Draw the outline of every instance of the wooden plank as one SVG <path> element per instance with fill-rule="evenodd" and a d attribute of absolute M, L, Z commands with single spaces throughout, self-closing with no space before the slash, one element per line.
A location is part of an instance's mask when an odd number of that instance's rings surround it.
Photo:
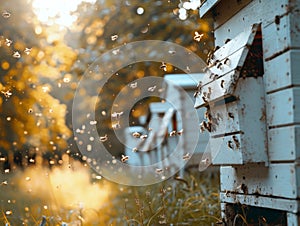
<path fill-rule="evenodd" d="M 202 91 L 201 94 L 196 97 L 195 103 L 194 107 L 197 108 L 202 107 L 208 104 L 207 102 L 213 102 L 218 100 L 223 99 L 228 96 L 232 96 L 236 85 L 235 85 L 237 77 L 236 76 L 237 71 L 230 71 L 232 72 L 228 73 L 222 77 L 221 77 L 202 87 Z"/>
<path fill-rule="evenodd" d="M 261 77 L 255 78 L 250 77 L 245 79 L 239 79 L 234 94 L 233 94 L 237 99 L 236 101 L 225 104 L 225 102 L 216 106 L 211 105 L 210 112 L 215 121 L 213 121 L 213 128 L 211 132 L 212 139 L 209 146 L 211 150 L 213 158 L 213 164 L 221 164 L 225 165 L 236 164 L 242 164 L 254 162 L 267 162 L 267 144 L 265 120 L 265 104 L 264 97 L 263 82 Z M 212 96 L 216 92 L 216 87 L 211 86 Z M 238 143 L 239 148 L 234 148 L 236 143 Z M 215 84 L 218 81 L 215 81 L 209 85 Z M 226 94 L 221 93 L 221 96 Z M 197 101 L 196 105 L 200 103 Z"/>
<path fill-rule="evenodd" d="M 292 213 L 297 213 L 298 210 L 299 212 L 299 202 L 298 200 L 286 199 L 269 197 L 265 197 L 253 195 L 231 194 L 223 192 L 221 192 L 220 195 L 221 203 L 238 203 L 251 206 L 261 207 L 265 208 L 274 209 L 285 211 L 288 211 Z M 223 207 L 224 209 L 224 204 Z"/>
<path fill-rule="evenodd" d="M 219 61 L 216 65 L 208 69 L 208 71 L 201 81 L 202 84 L 201 91 L 197 97 L 195 105 L 196 108 L 201 107 L 207 105 L 206 101 L 215 101 L 224 97 L 232 95 L 239 77 L 240 72 L 239 68 L 241 68 L 244 64 L 249 51 L 248 45 L 252 45 L 256 33 L 259 28 L 259 25 L 253 25 L 226 44 L 218 49 L 214 54 L 214 61 Z M 217 78 L 215 81 L 215 76 Z"/>
<path fill-rule="evenodd" d="M 224 48 L 221 47 L 222 51 L 223 49 L 226 51 L 222 52 L 219 52 L 219 51 L 215 53 L 215 59 L 219 60 L 221 62 L 217 64 L 217 65 L 210 68 L 209 70 L 210 74 L 212 73 L 219 76 L 220 77 L 234 70 L 238 67 L 242 67 L 244 65 L 246 57 L 248 53 L 248 48 L 244 47 L 246 46 L 241 46 L 240 49 L 239 49 L 234 52 L 230 51 L 230 49 Z M 234 50 L 238 48 L 238 44 L 236 43 Z M 207 83 L 206 81 L 202 81 L 203 85 Z M 240 43 L 241 45 L 245 43 Z M 225 54 L 229 53 L 229 55 Z"/>
<path fill-rule="evenodd" d="M 299 165 L 292 163 L 288 163 L 274 164 L 276 163 L 268 165 L 270 167 L 266 167 L 260 164 L 246 165 L 242 167 L 230 167 L 232 166 L 225 167 L 221 167 L 220 171 L 221 177 L 221 183 L 220 187 L 222 192 L 226 192 L 238 193 L 243 194 L 244 193 L 241 189 L 241 185 L 244 184 L 247 188 L 245 193 L 259 196 L 261 195 L 266 196 L 270 196 L 295 199 L 300 197 L 300 186 L 299 182 L 300 170 Z"/>
<path fill-rule="evenodd" d="M 259 27 L 258 23 L 254 25 L 251 25 L 243 29 L 245 30 L 242 32 L 227 43 L 218 49 L 214 54 L 215 58 L 219 60 L 223 60 L 225 58 L 229 56 L 241 48 L 247 46 L 245 45 L 250 45 L 252 44 L 256 33 Z"/>
<path fill-rule="evenodd" d="M 268 126 L 271 127 L 287 125 L 298 123 L 300 123 L 300 87 L 294 87 L 296 88 L 292 88 L 283 90 L 267 95 L 266 99 L 267 101 L 266 105 L 267 109 L 267 116 Z"/>
<path fill-rule="evenodd" d="M 244 158 L 242 150 L 244 149 L 243 135 L 239 134 L 235 135 L 235 137 L 237 141 L 238 140 L 239 144 L 238 148 L 234 143 L 232 136 L 226 136 L 218 138 L 214 138 L 210 141 L 209 146 L 211 152 L 212 158 L 212 163 L 215 165 L 224 165 L 239 164 L 243 164 L 244 162 Z M 229 143 L 230 141 L 231 145 L 230 147 Z"/>
<path fill-rule="evenodd" d="M 298 25 L 300 22 L 300 18 L 298 13 L 289 13 L 281 18 L 274 22 L 265 27 L 263 31 L 263 42 L 264 58 L 266 61 L 271 59 L 289 49 L 300 48 L 300 29 Z"/>
<path fill-rule="evenodd" d="M 300 216 L 298 214 L 294 213 L 292 213 L 288 212 L 287 215 L 287 225 L 290 226 L 300 226 Z"/>
<path fill-rule="evenodd" d="M 252 0 L 242 0 L 238 1 L 234 0 L 223 0 L 216 6 L 215 11 L 215 18 L 214 16 L 215 22 L 216 20 L 215 26 L 219 26 L 223 24 L 237 13 L 240 11 L 249 4 Z"/>
<path fill-rule="evenodd" d="M 205 0 L 201 5 L 199 11 L 200 17 L 202 17 L 216 5 L 220 0 Z"/>
<path fill-rule="evenodd" d="M 290 86 L 295 85 L 300 85 L 300 69 L 299 65 L 300 59 L 300 50 L 291 50 L 282 54 L 271 60 L 264 63 L 264 68 L 265 70 L 264 77 L 266 92 L 269 92 L 280 89 Z"/>
<path fill-rule="evenodd" d="M 286 127 L 276 128 L 268 130 L 268 145 L 269 161 L 295 161 L 300 159 L 300 126 L 288 126 Z"/>
<path fill-rule="evenodd" d="M 215 131 L 214 129 L 211 133 L 212 136 L 216 136 L 229 133 L 233 133 L 238 132 L 242 130 L 240 127 L 238 104 L 235 102 L 231 102 L 227 104 L 226 105 L 226 106 L 222 105 L 216 106 L 212 108 L 211 109 L 211 116 L 217 120 L 217 124 L 215 127 Z"/>
<path fill-rule="evenodd" d="M 297 1 L 285 0 L 278 1 L 274 1 L 270 4 L 268 0 L 254 0 L 234 15 L 231 15 L 230 11 L 225 10 L 217 5 L 215 14 L 218 15 L 214 24 L 214 33 L 216 38 L 214 44 L 219 46 L 223 45 L 225 40 L 232 39 L 241 32 L 243 32 L 245 28 L 250 26 L 255 23 L 262 23 L 262 31 L 264 35 L 264 27 L 275 21 L 275 15 L 282 15 L 286 14 L 289 9 L 288 5 L 293 5 L 293 2 L 297 4 Z M 224 3 L 229 4 L 234 4 L 235 0 L 231 0 L 227 1 L 224 1 Z M 288 3 L 291 1 L 292 3 Z"/>

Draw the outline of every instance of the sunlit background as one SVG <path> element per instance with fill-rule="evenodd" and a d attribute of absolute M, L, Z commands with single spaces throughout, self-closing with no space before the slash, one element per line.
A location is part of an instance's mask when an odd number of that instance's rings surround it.
<path fill-rule="evenodd" d="M 49 26 L 56 24 L 61 26 L 61 28 L 66 28 L 70 26 L 76 21 L 78 17 L 78 13 L 74 13 L 79 5 L 83 2 L 91 3 L 92 4 L 96 2 L 96 0 L 53 0 L 49 1 L 41 0 L 31 0 L 34 13 L 36 14 L 38 19 L 43 23 Z"/>
<path fill-rule="evenodd" d="M 166 182 L 146 187 L 129 187 L 118 185 L 108 181 L 89 167 L 89 160 L 78 151 L 75 141 L 77 135 L 72 133 L 72 103 L 78 82 L 88 67 L 100 55 L 111 49 L 126 43 L 142 40 L 162 40 L 176 43 L 189 49 L 204 59 L 213 47 L 213 41 L 209 20 L 200 20 L 198 12 L 199 0 L 184 1 L 176 0 L 139 1 L 99 0 L 3 0 L 0 4 L 0 172 L 0 225 L 127 225 L 155 225 L 164 224 L 185 225 L 193 221 L 197 225 L 209 225 L 219 219 L 219 208 L 217 186 L 218 179 L 210 176 L 200 178 L 198 170 L 191 170 L 186 173 L 185 178 L 172 178 Z M 181 73 L 179 69 L 169 64 L 162 67 L 162 62 L 147 62 L 128 66 L 112 76 L 98 97 L 91 96 L 81 103 L 80 108 L 85 109 L 90 107 L 93 98 L 99 98 L 96 112 L 97 130 L 106 137 L 105 146 L 115 158 L 121 160 L 124 155 L 124 145 L 119 142 L 112 129 L 111 109 L 114 98 L 123 87 L 135 80 L 148 75 L 161 77 L 168 73 Z M 141 118 L 147 118 L 149 99 L 133 107 L 130 117 L 133 125 L 139 125 Z M 138 97 L 141 92 L 137 87 L 132 98 Z M 79 90 L 79 92 L 89 94 L 89 90 Z M 78 118 L 77 121 L 86 121 L 86 118 Z M 85 130 L 79 127 L 79 132 Z M 125 102 L 119 105 L 126 106 Z"/>

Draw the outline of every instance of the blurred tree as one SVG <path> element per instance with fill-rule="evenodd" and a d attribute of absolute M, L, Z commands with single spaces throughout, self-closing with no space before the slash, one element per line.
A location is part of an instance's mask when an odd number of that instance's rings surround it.
<path fill-rule="evenodd" d="M 76 56 L 75 52 L 64 44 L 56 42 L 47 43 L 48 35 L 43 30 L 33 13 L 30 5 L 21 0 L 13 0 L 1 3 L 0 32 L 0 128 L 0 152 L 1 160 L 7 163 L 5 167 L 9 167 L 9 163 L 16 162 L 21 166 L 27 158 L 27 160 L 31 159 L 30 155 L 34 156 L 37 152 L 41 154 L 67 148 L 67 140 L 71 134 L 70 129 L 66 126 L 65 115 L 67 110 L 66 106 L 53 96 L 51 81 L 56 81 L 63 77 L 70 69 Z"/>
<path fill-rule="evenodd" d="M 82 76 L 90 64 L 99 56 L 106 51 L 129 42 L 154 39 L 174 42 L 191 50 L 203 58 L 212 47 L 212 39 L 209 21 L 200 20 L 197 11 L 193 11 L 187 20 L 178 20 L 178 0 L 163 1 L 135 0 L 118 1 L 114 0 L 99 0 L 94 4 L 83 2 L 74 13 L 78 18 L 74 26 L 68 28 L 66 35 L 57 24 L 51 25 L 39 22 L 29 3 L 21 0 L 14 0 L 1 3 L 0 32 L 0 115 L 0 151 L 3 156 L 7 152 L 25 156 L 30 152 L 51 153 L 55 151 L 69 148 L 73 152 L 77 151 L 76 145 L 72 145 L 74 138 L 71 134 L 72 124 L 72 102 L 77 86 L 78 79 Z M 103 134 L 114 135 L 111 126 L 111 105 L 115 97 L 124 86 L 134 80 L 148 75 L 155 76 L 162 76 L 166 73 L 180 73 L 181 71 L 171 65 L 167 65 L 167 71 L 159 70 L 161 62 L 143 62 L 124 68 L 110 78 L 107 84 L 99 94 L 100 98 L 97 107 L 98 124 Z M 132 112 L 133 123 L 138 123 L 137 118 L 147 111 L 146 102 L 135 106 Z M 122 152 L 122 147 L 114 138 L 105 144 L 118 153 Z M 199 43 L 194 40 L 195 31 L 204 35 Z M 82 101 L 82 108 L 89 107 L 91 101 L 94 97 Z M 79 92 L 88 92 L 84 89 Z M 139 95 L 138 89 L 135 95 Z M 19 157 L 14 160 L 23 159 Z"/>
<path fill-rule="evenodd" d="M 67 36 L 67 40 L 72 39 L 72 44 L 74 48 L 79 48 L 78 60 L 73 69 L 75 74 L 82 75 L 91 63 L 95 61 L 97 57 L 111 49 L 125 44 L 131 42 L 145 40 L 162 40 L 176 43 L 189 49 L 204 59 L 209 51 L 213 47 L 212 33 L 210 29 L 210 21 L 200 19 L 197 10 L 191 12 L 189 18 L 183 21 L 178 18 L 178 8 L 179 0 L 171 0 L 167 1 L 159 0 L 155 1 L 145 0 L 128 0 L 124 1 L 110 0 L 98 0 L 93 6 L 88 3 L 81 4 L 76 13 L 80 15 L 76 23 L 76 29 L 72 30 Z M 97 120 L 102 127 L 102 134 L 108 134 L 112 138 L 114 133 L 111 129 L 112 124 L 111 119 L 111 113 L 112 104 L 114 99 L 123 87 L 136 79 L 149 75 L 154 76 L 162 76 L 167 73 L 181 73 L 183 72 L 169 64 L 166 72 L 160 69 L 161 62 L 144 62 L 131 65 L 122 69 L 116 74 L 111 77 L 100 93 L 99 103 L 97 108 L 98 116 Z M 147 101 L 143 104 L 136 105 L 134 109 L 129 108 L 128 111 L 132 111 L 132 120 L 135 125 L 138 121 L 137 118 L 142 114 L 146 114 L 147 110 Z M 122 151 L 121 144 L 115 139 L 110 139 L 111 142 L 106 142 L 106 144 L 116 155 Z M 195 31 L 203 35 L 200 42 L 194 40 Z M 135 94 L 137 97 L 141 93 L 137 91 Z M 77 42 L 74 41 L 74 37 L 78 37 Z M 120 109 L 127 109 L 123 107 L 120 106 Z"/>

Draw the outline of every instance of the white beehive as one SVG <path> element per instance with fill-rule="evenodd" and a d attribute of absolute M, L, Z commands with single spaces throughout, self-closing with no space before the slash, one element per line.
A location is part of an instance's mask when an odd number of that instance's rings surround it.
<path fill-rule="evenodd" d="M 212 164 L 230 165 L 251 163 L 268 162 L 267 153 L 267 145 L 265 108 L 264 87 L 262 76 L 263 71 L 262 64 L 262 57 L 261 34 L 259 25 L 254 25 L 253 27 L 245 31 L 214 52 L 210 60 L 206 75 L 200 82 L 202 85 L 199 90 L 195 105 L 196 108 L 207 108 L 208 114 L 208 120 L 203 122 L 204 128 L 209 131 L 211 136 L 210 147 L 212 154 Z"/>
<path fill-rule="evenodd" d="M 220 169 L 221 191 L 220 196 L 223 215 L 227 224 L 231 225 L 239 212 L 231 207 L 236 207 L 240 204 L 248 206 L 247 210 L 254 210 L 259 212 L 259 216 L 265 217 L 267 224 L 271 222 L 276 225 L 287 225 L 300 226 L 299 214 L 300 206 L 299 200 L 300 196 L 300 169 L 299 165 L 300 147 L 300 82 L 299 75 L 300 69 L 299 65 L 300 55 L 300 31 L 299 27 L 300 19 L 299 0 L 280 0 L 276 1 L 260 0 L 207 0 L 202 2 L 199 12 L 201 17 L 211 15 L 214 20 L 215 46 L 222 46 L 227 39 L 233 40 L 241 34 L 246 32 L 254 24 L 260 24 L 262 37 L 262 50 L 263 71 L 262 75 L 263 93 L 265 100 L 265 121 L 264 125 L 266 129 L 267 139 L 263 148 L 257 147 L 257 153 L 267 151 L 267 157 L 268 165 L 257 163 L 239 165 L 232 162 L 222 162 L 226 156 L 220 157 L 218 161 L 221 165 Z M 240 128 L 244 115 L 240 114 L 237 122 Z M 248 93 L 251 86 L 249 82 L 243 89 Z M 244 100 L 240 102 L 240 106 L 246 103 L 251 101 Z M 240 78 L 235 91 L 237 91 L 239 84 L 244 79 Z M 255 110 L 263 103 L 257 102 Z M 259 138 L 259 131 L 252 136 Z M 282 222 L 275 222 L 278 217 Z M 196 106 L 202 106 L 199 101 Z M 245 78 L 244 83 L 250 78 Z M 246 110 L 251 113 L 251 108 Z M 248 64 L 246 59 L 244 64 Z"/>

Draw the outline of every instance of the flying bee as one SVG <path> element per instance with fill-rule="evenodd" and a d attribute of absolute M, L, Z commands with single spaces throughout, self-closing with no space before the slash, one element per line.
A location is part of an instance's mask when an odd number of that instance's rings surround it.
<path fill-rule="evenodd" d="M 226 198 L 227 197 L 231 196 L 230 195 L 230 191 L 226 190 L 225 191 Z"/>
<path fill-rule="evenodd" d="M 225 81 L 223 80 L 222 79 L 220 84 L 221 88 L 224 88 L 224 85 Z"/>
<path fill-rule="evenodd" d="M 206 110 L 204 114 L 204 116 L 207 120 L 208 118 L 208 121 L 211 121 L 212 117 L 211 112 L 210 114 L 210 110 Z"/>
<path fill-rule="evenodd" d="M 155 170 L 157 174 L 159 174 L 163 172 L 163 169 L 158 168 Z"/>
<path fill-rule="evenodd" d="M 122 155 L 121 162 L 123 162 L 123 163 L 129 160 L 129 156 Z"/>
<path fill-rule="evenodd" d="M 233 145 L 232 141 L 228 141 L 227 146 L 231 149 L 233 149 Z"/>
<path fill-rule="evenodd" d="M 216 118 L 218 121 L 222 120 L 222 117 L 220 113 L 217 113 L 216 116 Z"/>
<path fill-rule="evenodd" d="M 209 78 L 213 80 L 213 81 L 217 79 L 219 76 L 218 74 L 210 73 Z"/>
<path fill-rule="evenodd" d="M 210 99 L 211 94 L 212 90 L 211 87 L 208 87 L 207 98 Z"/>
<path fill-rule="evenodd" d="M 210 87 L 208 87 L 208 93 L 211 93 L 212 92 L 212 88 Z"/>
<path fill-rule="evenodd" d="M 247 185 L 246 185 L 243 183 L 236 188 L 238 190 L 242 190 L 244 194 L 248 194 L 248 190 Z"/>
<path fill-rule="evenodd" d="M 136 148 L 135 146 L 132 150 L 132 152 L 137 152 L 138 150 L 137 146 Z"/>
<path fill-rule="evenodd" d="M 183 155 L 183 160 L 189 160 L 191 158 L 190 153 L 185 153 L 187 154 Z"/>
<path fill-rule="evenodd" d="M 8 47 L 12 45 L 11 44 L 13 43 L 13 41 L 6 38 L 5 43 Z"/>
<path fill-rule="evenodd" d="M 24 53 L 27 55 L 29 55 L 32 49 L 30 48 L 25 48 Z"/>
<path fill-rule="evenodd" d="M 141 134 L 137 132 L 134 132 L 132 135 L 134 136 L 132 137 L 139 138 L 141 137 Z"/>
<path fill-rule="evenodd" d="M 144 140 L 149 136 L 145 134 L 146 135 L 142 135 L 141 134 L 140 139 Z"/>
<path fill-rule="evenodd" d="M 211 93 L 209 91 L 207 94 L 207 99 L 210 99 L 211 95 Z"/>
<path fill-rule="evenodd" d="M 107 141 L 108 139 L 107 133 L 106 135 L 105 135 L 101 137 L 100 136 L 100 141 L 103 142 Z"/>
<path fill-rule="evenodd" d="M 217 68 L 221 70 L 223 69 L 223 64 L 221 62 L 217 64 Z"/>
<path fill-rule="evenodd" d="M 176 135 L 176 131 L 175 130 L 171 132 L 170 132 L 169 136 L 175 136 Z"/>
<path fill-rule="evenodd" d="M 160 67 L 160 69 L 161 69 L 166 72 L 167 70 L 167 66 L 163 61 Z"/>
<path fill-rule="evenodd" d="M 232 136 L 232 138 L 237 148 L 239 148 L 239 141 L 237 137 L 236 136 Z"/>
<path fill-rule="evenodd" d="M 13 57 L 16 58 L 20 58 L 21 56 L 21 54 L 17 51 L 13 53 Z"/>
<path fill-rule="evenodd" d="M 194 40 L 198 42 L 200 42 L 202 38 L 204 35 L 205 34 L 199 34 L 196 30 L 194 34 L 196 34 L 194 36 Z"/>
<path fill-rule="evenodd" d="M 206 97 L 204 96 L 202 96 L 202 100 L 206 103 L 208 102 Z"/>
<path fill-rule="evenodd" d="M 5 10 L 5 11 L 2 12 L 2 17 L 6 19 L 10 17 L 11 15 L 11 13 Z"/>
<path fill-rule="evenodd" d="M 9 98 L 12 94 L 12 92 L 10 90 L 4 91 L 2 89 L 1 93 L 7 98 Z"/>
<path fill-rule="evenodd" d="M 229 39 L 226 39 L 224 43 L 226 44 L 232 40 L 228 38 Z"/>
<path fill-rule="evenodd" d="M 186 66 L 187 73 L 188 71 L 190 74 L 191 71 L 189 66 Z"/>
<path fill-rule="evenodd" d="M 215 46 L 214 51 L 214 52 L 218 50 L 219 48 L 220 50 L 220 46 Z"/>
<path fill-rule="evenodd" d="M 154 91 L 156 88 L 156 86 L 151 86 L 153 87 L 149 87 L 148 90 L 150 92 L 154 92 Z"/>
<path fill-rule="evenodd" d="M 198 90 L 201 89 L 202 83 L 202 81 L 199 81 L 197 85 L 197 88 Z"/>
<path fill-rule="evenodd" d="M 203 133 L 207 127 L 207 125 L 206 121 L 202 121 L 200 124 L 200 129 L 201 133 Z"/>
<path fill-rule="evenodd" d="M 183 134 L 183 129 L 182 129 L 178 131 L 177 130 L 177 135 L 179 135 L 179 136 Z"/>
<path fill-rule="evenodd" d="M 234 119 L 234 114 L 230 112 L 228 112 L 228 117 Z"/>
<path fill-rule="evenodd" d="M 132 83 L 130 84 L 130 88 L 134 89 L 137 88 L 137 82 Z"/>
<path fill-rule="evenodd" d="M 210 159 L 206 158 L 202 160 L 201 159 L 201 163 L 204 163 L 205 165 L 209 164 L 209 160 Z"/>
<path fill-rule="evenodd" d="M 114 123 L 113 122 L 112 127 L 114 129 L 120 129 L 121 127 L 119 121 L 118 121 Z"/>
<path fill-rule="evenodd" d="M 195 98 L 198 96 L 199 92 L 200 91 L 195 91 L 193 95 L 194 99 Z"/>
<path fill-rule="evenodd" d="M 8 185 L 8 182 L 7 181 L 3 181 L 2 183 L 1 181 L 1 185 Z"/>
<path fill-rule="evenodd" d="M 199 81 L 196 87 L 198 92 L 201 93 L 202 87 L 202 81 Z"/>
<path fill-rule="evenodd" d="M 112 35 L 111 38 L 112 41 L 116 41 L 118 39 L 118 35 L 116 34 L 114 35 Z"/>
<path fill-rule="evenodd" d="M 208 132 L 216 131 L 215 130 L 216 128 L 214 124 L 213 126 L 213 124 L 210 120 L 207 124 L 207 128 Z"/>
<path fill-rule="evenodd" d="M 229 58 L 227 58 L 224 60 L 224 64 L 225 64 L 229 66 L 230 65 L 230 61 Z"/>
<path fill-rule="evenodd" d="M 120 118 L 121 115 L 123 115 L 123 112 L 113 112 L 111 115 L 111 117 L 116 118 Z"/>

